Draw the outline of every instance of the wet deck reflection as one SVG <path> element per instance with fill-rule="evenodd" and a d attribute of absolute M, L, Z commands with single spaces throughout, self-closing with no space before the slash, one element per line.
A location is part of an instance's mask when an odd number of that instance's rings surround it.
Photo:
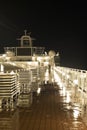
<path fill-rule="evenodd" d="M 4 110 L 1 112 L 0 113 L 0 130 L 87 130 L 86 124 L 87 118 L 87 111 L 86 107 L 81 107 L 81 104 L 73 101 L 73 91 L 69 89 L 71 88 L 69 87 L 68 87 L 66 92 L 64 88 L 60 88 L 59 86 L 50 84 L 46 84 L 42 86 L 41 87 L 41 92 L 40 94 L 34 93 L 33 96 L 33 102 L 31 106 L 25 107 L 19 107 L 14 109 L 16 110 L 12 111 L 10 110 L 8 111 Z"/>

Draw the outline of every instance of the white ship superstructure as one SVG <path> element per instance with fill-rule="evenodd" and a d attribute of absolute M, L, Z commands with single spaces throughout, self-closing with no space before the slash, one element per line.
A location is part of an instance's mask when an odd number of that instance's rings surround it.
<path fill-rule="evenodd" d="M 46 80 L 50 82 L 53 82 L 53 78 L 51 72 L 53 66 L 55 66 L 55 59 L 58 59 L 56 63 L 59 64 L 59 55 L 56 56 L 56 53 L 52 50 L 51 49 L 48 53 L 46 52 L 45 51 L 45 47 L 39 47 L 33 46 L 32 40 L 33 42 L 34 38 L 30 38 L 32 37 L 26 33 L 28 32 L 25 30 L 25 34 L 19 39 L 18 39 L 20 42 L 20 46 L 14 47 L 4 47 L 5 53 L 6 54 L 1 55 L 0 58 L 0 76 L 2 79 L 1 78 L 0 85 L 0 102 L 1 110 L 4 103 L 5 101 L 6 105 L 5 103 L 7 109 L 11 108 L 13 109 L 14 102 L 13 104 L 13 102 L 16 97 L 17 101 L 17 106 L 29 106 L 32 102 L 32 93 L 38 91 L 38 88 L 40 91 L 40 85 L 44 83 Z M 50 78 L 45 79 L 46 72 L 47 73 L 48 73 Z M 8 91 L 9 96 L 5 95 L 7 94 Z M 2 84 L 2 80 L 3 78 L 3 87 Z M 8 88 L 8 84 L 10 84 L 9 86 Z M 14 76 L 15 78 L 15 79 L 13 78 Z M 6 87 L 6 91 L 5 89 Z"/>

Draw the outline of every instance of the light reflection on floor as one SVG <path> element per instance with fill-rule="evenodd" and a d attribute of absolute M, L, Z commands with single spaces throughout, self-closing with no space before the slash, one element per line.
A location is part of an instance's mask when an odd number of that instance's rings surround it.
<path fill-rule="evenodd" d="M 66 87 L 66 91 L 64 88 L 60 90 L 60 96 L 62 92 L 62 95 L 64 95 L 63 100 L 64 104 L 65 102 L 66 104 L 64 107 L 68 110 L 72 110 L 73 112 L 73 117 L 75 121 L 76 119 L 76 122 L 74 122 L 75 124 L 75 126 L 78 122 L 77 121 L 79 117 L 81 117 L 86 124 L 87 124 L 87 104 L 84 104 L 83 99 L 82 99 L 78 97 L 82 97 L 82 93 L 76 92 L 75 93 L 75 88 L 74 88 L 70 90 L 70 89 Z M 85 97 L 84 96 L 84 100 L 87 100 Z"/>

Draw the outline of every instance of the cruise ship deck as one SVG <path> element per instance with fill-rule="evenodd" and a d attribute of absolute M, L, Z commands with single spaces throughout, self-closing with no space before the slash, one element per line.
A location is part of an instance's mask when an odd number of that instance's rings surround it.
<path fill-rule="evenodd" d="M 48 52 L 44 52 L 44 47 L 36 47 L 32 46 L 32 41 L 31 37 L 27 35 L 25 30 L 25 35 L 24 35 L 19 39 L 21 42 L 21 46 L 17 47 L 5 47 L 5 54 L 1 55 L 0 58 L 0 130 L 87 130 L 87 71 L 85 70 L 74 69 L 72 68 L 61 67 L 59 61 L 59 53 L 56 54 L 53 50 L 51 50 L 47 53 Z"/>

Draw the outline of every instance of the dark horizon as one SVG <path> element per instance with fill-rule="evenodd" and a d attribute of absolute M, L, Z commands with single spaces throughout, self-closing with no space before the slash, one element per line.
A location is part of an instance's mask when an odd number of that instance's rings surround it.
<path fill-rule="evenodd" d="M 58 4 L 49 3 L 45 4 L 37 3 L 30 3 L 30 7 L 26 0 L 23 4 L 23 2 L 19 3 L 1 3 L 0 6 L 0 46 L 1 54 L 3 51 L 3 47 L 6 46 L 16 46 L 17 44 L 17 38 L 21 38 L 19 37 L 24 34 L 24 32 L 25 28 L 28 32 L 31 32 L 31 37 L 33 37 L 37 40 L 33 41 L 33 46 L 43 46 L 45 47 L 47 51 L 52 50 L 53 50 L 60 53 L 60 62 L 61 66 L 69 67 L 73 68 L 82 69 L 87 69 L 87 61 L 86 46 L 87 40 L 86 36 L 87 32 L 87 24 L 86 26 L 87 20 L 87 11 L 85 5 L 80 4 L 81 5 L 77 5 L 73 3 L 70 3 L 58 2 Z"/>

